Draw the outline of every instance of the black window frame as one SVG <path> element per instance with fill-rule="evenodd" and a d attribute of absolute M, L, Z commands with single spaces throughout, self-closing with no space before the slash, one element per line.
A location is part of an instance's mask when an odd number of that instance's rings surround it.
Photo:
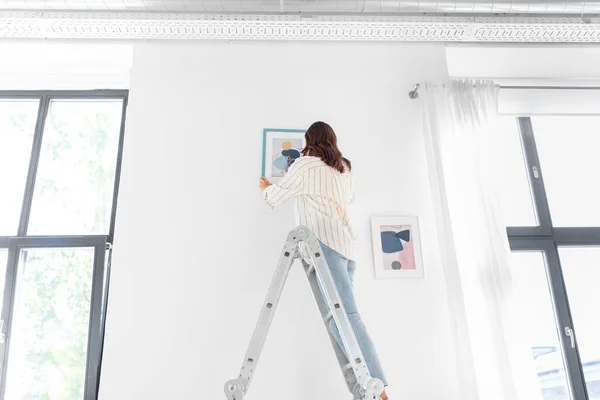
<path fill-rule="evenodd" d="M 0 100 L 39 100 L 37 117 L 35 128 L 18 228 L 15 236 L 0 236 L 0 250 L 8 250 L 8 257 L 1 315 L 0 350 L 0 400 L 4 400 L 8 355 L 10 344 L 12 317 L 17 271 L 22 255 L 22 250 L 46 248 L 72 248 L 85 247 L 94 249 L 93 279 L 92 286 L 84 394 L 83 400 L 96 400 L 98 395 L 103 346 L 112 252 L 122 161 L 125 126 L 129 90 L 79 90 L 59 91 L 0 91 Z M 120 128 L 109 230 L 106 235 L 58 235 L 28 236 L 27 231 L 30 215 L 46 119 L 53 100 L 101 100 L 112 99 L 122 101 L 121 120 Z"/>
<path fill-rule="evenodd" d="M 535 138 L 533 126 L 530 117 L 518 117 L 517 121 L 528 175 L 534 209 L 537 216 L 538 226 L 516 227 L 507 227 L 507 231 L 511 250 L 515 252 L 524 251 L 541 251 L 545 256 L 547 273 L 561 347 L 565 362 L 568 384 L 573 400 L 588 400 L 589 398 L 576 338 L 577 332 L 572 316 L 558 250 L 559 246 L 600 246 L 600 227 L 554 227 L 552 221 L 549 205 L 544 183 L 543 167 L 540 163 Z"/>

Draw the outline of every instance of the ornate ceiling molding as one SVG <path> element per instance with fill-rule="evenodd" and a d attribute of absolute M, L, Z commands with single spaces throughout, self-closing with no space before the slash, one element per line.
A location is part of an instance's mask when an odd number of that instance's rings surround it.
<path fill-rule="evenodd" d="M 0 38 L 58 39 L 124 39 L 128 40 L 173 39 L 299 41 L 402 41 L 435 42 L 537 43 L 600 43 L 600 18 L 495 17 L 371 16 L 342 16 L 283 14 L 264 15 L 126 12 L 7 12 L 0 12 Z"/>

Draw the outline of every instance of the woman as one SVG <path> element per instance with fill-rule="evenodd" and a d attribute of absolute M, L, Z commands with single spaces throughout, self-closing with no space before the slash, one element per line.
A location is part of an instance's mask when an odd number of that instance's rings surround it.
<path fill-rule="evenodd" d="M 371 375 L 381 380 L 387 387 L 387 382 L 382 371 L 374 346 L 358 313 L 352 286 L 356 265 L 354 261 L 354 232 L 347 211 L 354 198 L 354 186 L 350 162 L 344 158 L 337 146 L 337 138 L 332 128 L 324 122 L 316 122 L 307 131 L 305 135 L 306 146 L 302 151 L 303 157 L 296 160 L 290 167 L 286 175 L 276 184 L 272 184 L 264 177 L 260 179 L 260 188 L 263 192 L 265 201 L 272 208 L 292 198 L 296 201 L 296 224 L 308 227 L 319 239 L 327 262 Z M 343 348 L 340 335 L 332 318 L 329 327 L 338 344 Z M 381 395 L 381 400 L 388 400 L 386 392 Z"/>

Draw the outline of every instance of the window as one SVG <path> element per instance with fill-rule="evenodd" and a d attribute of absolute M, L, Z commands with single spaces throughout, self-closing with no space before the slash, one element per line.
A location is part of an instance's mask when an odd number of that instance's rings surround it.
<path fill-rule="evenodd" d="M 521 296 L 521 308 L 531 323 L 522 332 L 530 343 L 532 359 L 536 369 L 540 391 L 544 400 L 600 400 L 600 317 L 598 313 L 600 272 L 600 190 L 597 184 L 600 180 L 600 161 L 596 154 L 600 148 L 600 117 L 566 116 L 540 116 L 535 118 L 504 119 L 506 170 L 501 187 L 501 199 L 512 253 L 510 263 L 516 289 Z"/>
<path fill-rule="evenodd" d="M 0 287 L 4 290 L 0 302 L 2 312 L 0 343 L 0 400 L 46 399 L 77 400 L 95 400 L 97 396 L 109 271 L 120 170 L 127 91 L 52 92 L 0 92 L 0 168 L 3 172 L 3 189 L 0 198 Z"/>
<path fill-rule="evenodd" d="M 39 99 L 0 99 L 0 170 L 10 172 L 2 174 L 3 179 L 3 194 L 0 198 L 0 235 L 5 236 L 16 235 L 22 206 L 22 197 L 25 187 L 39 105 Z"/>

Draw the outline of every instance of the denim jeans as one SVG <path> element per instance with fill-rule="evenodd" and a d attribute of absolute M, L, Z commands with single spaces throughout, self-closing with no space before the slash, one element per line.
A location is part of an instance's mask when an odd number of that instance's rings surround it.
<path fill-rule="evenodd" d="M 327 263 L 350 322 L 368 368 L 371 376 L 380 379 L 386 387 L 388 384 L 383 373 L 378 356 L 373 343 L 368 334 L 365 326 L 358 311 L 353 291 L 353 279 L 356 267 L 356 263 L 346 258 L 336 251 L 321 243 L 323 254 Z M 333 318 L 329 323 L 329 329 L 338 344 L 343 351 L 348 356 L 345 350 L 337 327 Z"/>

